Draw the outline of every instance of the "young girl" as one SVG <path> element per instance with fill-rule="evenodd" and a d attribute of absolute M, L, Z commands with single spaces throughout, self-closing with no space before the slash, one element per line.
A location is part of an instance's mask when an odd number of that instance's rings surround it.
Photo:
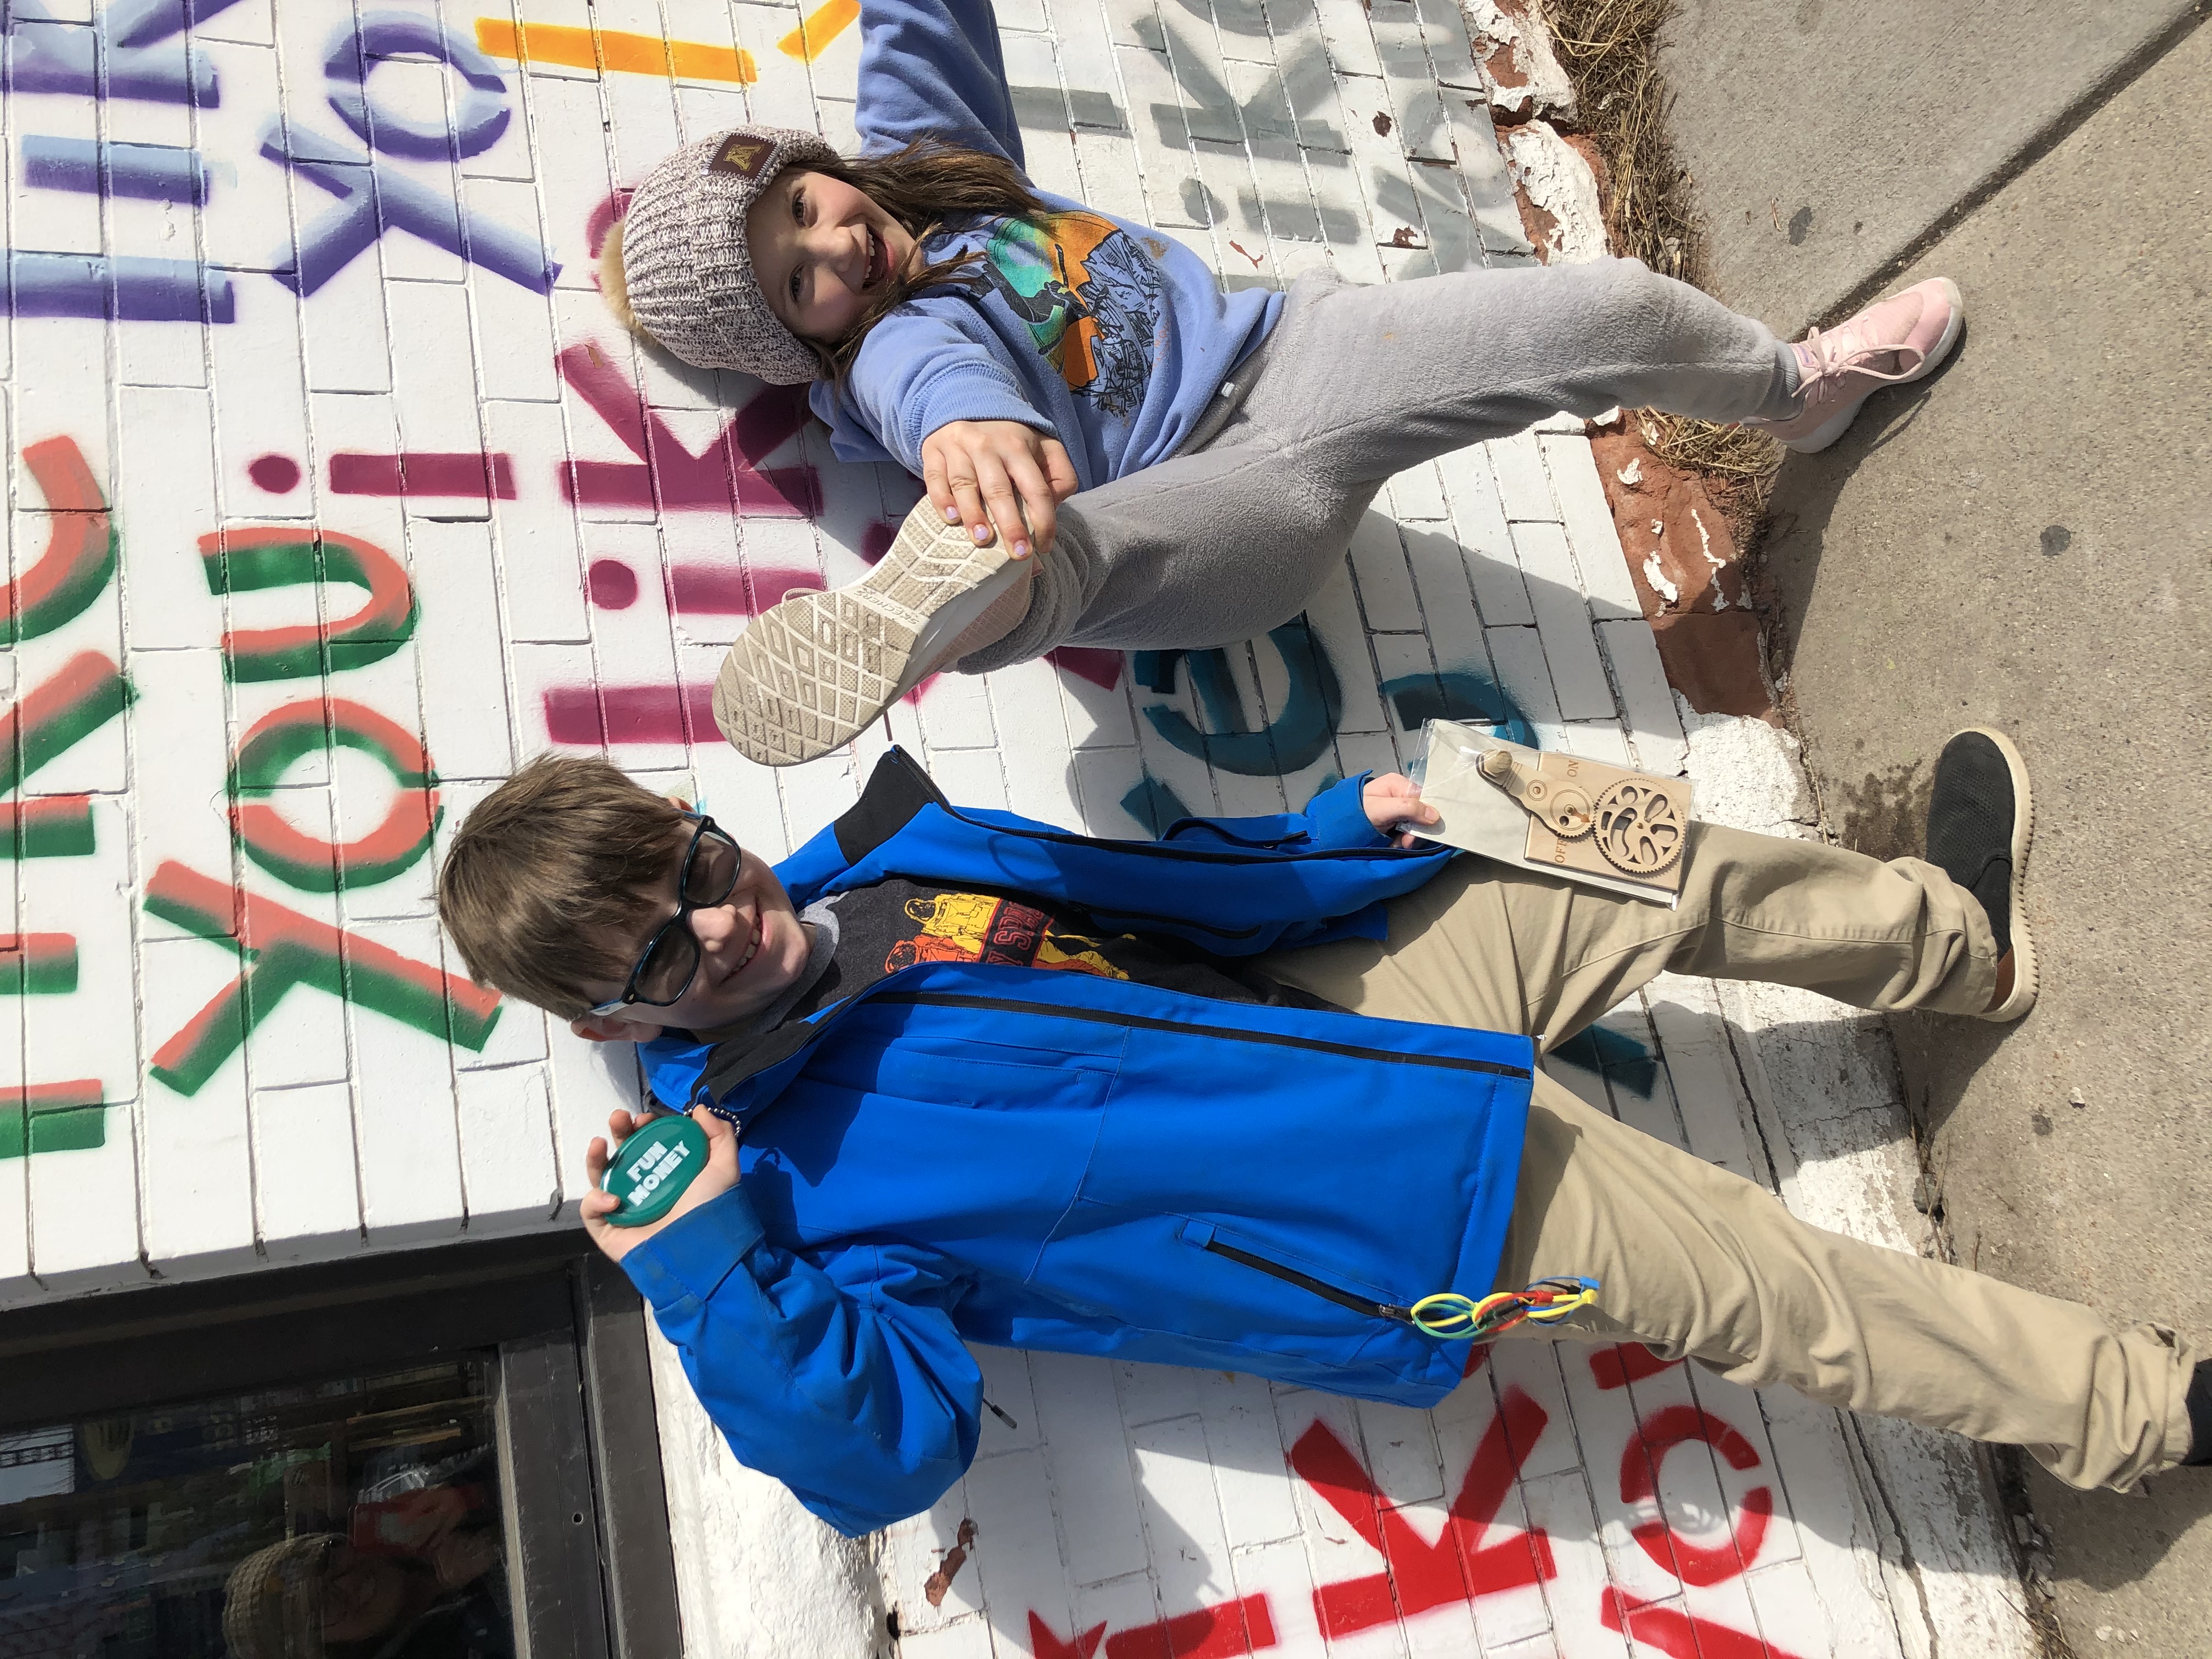
<path fill-rule="evenodd" d="M 1171 236 L 1036 190 L 1028 179 L 988 0 L 864 0 L 857 111 L 861 158 L 845 160 L 814 133 L 744 127 L 677 151 L 645 179 L 601 262 L 602 286 L 623 320 L 684 361 L 811 388 L 841 459 L 896 461 L 923 478 L 928 492 L 875 571 L 848 589 L 791 597 L 750 624 L 717 680 L 714 710 L 726 737 L 757 762 L 794 764 L 848 741 L 900 695 L 942 665 L 979 673 L 1071 644 L 1121 648 L 1210 647 L 1261 635 L 1302 610 L 1387 477 L 1455 448 L 1513 433 L 1559 410 L 1586 416 L 1620 404 L 1760 426 L 1800 451 L 1832 444 L 1872 390 L 1929 374 L 1955 342 L 1962 311 L 1949 280 L 1926 281 L 1793 348 L 1701 293 L 1628 260 L 1445 275 L 1386 286 L 1354 286 L 1310 272 L 1288 292 L 1222 293 L 1206 264 Z"/>

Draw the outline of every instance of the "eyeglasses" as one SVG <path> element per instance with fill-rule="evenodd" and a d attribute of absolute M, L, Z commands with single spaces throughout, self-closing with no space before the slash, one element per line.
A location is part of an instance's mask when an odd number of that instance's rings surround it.
<path fill-rule="evenodd" d="M 589 1009 L 591 1016 L 612 1015 L 631 1004 L 665 1007 L 679 1000 L 690 990 L 702 961 L 701 946 L 689 923 L 693 910 L 713 908 L 726 902 L 736 886 L 744 856 L 738 844 L 705 815 L 688 813 L 698 824 L 686 851 L 679 876 L 678 911 L 651 936 L 629 974 L 621 996 Z"/>

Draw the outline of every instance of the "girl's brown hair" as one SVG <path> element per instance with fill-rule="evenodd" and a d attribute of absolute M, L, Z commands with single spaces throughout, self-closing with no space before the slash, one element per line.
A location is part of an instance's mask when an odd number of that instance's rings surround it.
<path fill-rule="evenodd" d="M 1014 166 L 1000 156 L 924 138 L 890 155 L 809 164 L 804 171 L 822 173 L 866 193 L 920 241 L 954 221 L 988 216 L 1037 219 L 1049 213 Z M 807 341 L 822 362 L 824 375 L 842 386 L 867 332 L 890 312 L 917 293 L 932 287 L 974 279 L 964 270 L 979 258 L 974 253 L 927 265 L 919 274 L 896 281 L 872 304 L 845 337 L 832 344 Z"/>

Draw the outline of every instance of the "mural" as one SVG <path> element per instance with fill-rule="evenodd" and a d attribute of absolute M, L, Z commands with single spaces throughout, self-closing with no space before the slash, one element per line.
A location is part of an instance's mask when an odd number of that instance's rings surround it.
<path fill-rule="evenodd" d="M 10 304 L 21 374 L 46 349 L 82 356 L 94 324 L 115 343 L 115 372 L 65 399 L 100 425 L 139 388 L 195 389 L 216 418 L 209 519 L 194 537 L 226 684 L 309 689 L 277 705 L 231 696 L 225 791 L 234 857 L 283 887 L 325 895 L 388 884 L 426 862 L 443 809 L 422 719 L 340 694 L 348 676 L 408 652 L 422 614 L 408 528 L 417 522 L 489 522 L 507 581 L 548 580 L 571 626 L 548 630 L 509 613 L 510 640 L 586 644 L 570 568 L 508 568 L 509 549 L 565 528 L 544 496 L 608 526 L 690 513 L 809 522 L 785 566 L 744 545 L 772 537 L 703 537 L 698 558 L 665 533 L 647 562 L 589 556 L 583 594 L 594 611 L 621 611 L 659 587 L 679 640 L 711 646 L 786 591 L 828 580 L 823 560 L 878 551 L 913 486 L 891 476 L 845 491 L 861 522 L 834 522 L 818 443 L 802 443 L 803 398 L 706 376 L 672 386 L 666 364 L 643 365 L 585 301 L 581 278 L 635 173 L 686 131 L 754 113 L 837 127 L 838 72 L 848 75 L 857 5 L 833 0 L 777 31 L 781 9 L 738 7 L 699 40 L 509 16 L 273 7 L 249 0 L 129 0 L 80 15 L 18 7 L 7 25 Z M 94 793 L 131 804 L 133 789 L 43 796 L 36 772 L 125 714 L 135 695 L 121 659 L 134 649 L 190 650 L 181 637 L 141 641 L 118 591 L 124 532 L 106 493 L 124 451 L 185 434 L 126 432 L 89 462 L 75 432 L 31 429 L 52 395 L 18 398 L 22 473 L 45 502 L 19 525 L 47 538 L 9 585 L 8 641 L 22 647 L 94 612 L 122 651 L 21 653 L 4 774 L 18 860 L 94 854 Z M 1328 649 L 1304 622 L 1273 639 L 1286 678 L 1280 709 L 1248 726 L 1220 651 L 1181 663 L 1206 726 L 1176 709 L 1176 661 L 1140 665 L 1152 728 L 1180 753 L 1243 778 L 1295 775 L 1328 752 L 1342 713 Z M 508 711 L 511 743 L 598 743 L 659 762 L 712 738 L 699 680 L 603 675 L 594 671 Z M 1149 17 L 1134 32 L 1176 90 L 1139 118 L 1143 146 L 1191 155 L 1220 116 L 1271 132 L 1260 98 L 1237 101 Z M 153 1054 L 148 1079 L 192 1093 L 276 1003 L 223 992 L 184 1029 L 143 1034 Z M 343 750 L 373 757 L 397 791 L 374 825 L 301 827 L 286 807 Z M 408 356 L 459 346 L 477 360 L 479 416 L 538 428 L 536 453 L 495 447 L 467 409 L 428 407 L 435 374 L 410 374 Z M 1509 706 L 1483 676 L 1450 670 L 1384 687 L 1402 721 Z M 1158 218 L 1264 238 L 1286 204 L 1243 191 L 1233 212 L 1203 185 Z M 239 983 L 320 985 L 357 1007 L 378 1006 L 346 972 L 334 915 L 319 975 L 266 971 L 255 947 Z M 1317 41 L 1291 67 L 1310 152 L 1346 164 L 1316 107 L 1334 97 Z M 1186 811 L 1175 785 L 1141 767 L 1118 799 L 1131 830 Z M 75 992 L 74 954 L 21 936 L 23 994 Z M 145 910 L 204 939 L 242 935 L 156 890 L 165 864 L 136 873 Z M 591 82 L 604 81 L 611 142 L 572 167 L 562 113 L 599 101 Z M 1071 89 L 1055 131 L 1125 130 L 1121 105 Z M 404 504 L 386 541 L 337 527 L 348 496 Z M 1373 256 L 1363 213 L 1337 211 L 1310 249 Z M 486 1033 L 482 1017 L 448 1029 L 444 993 L 404 1018 L 426 1034 Z M 389 401 L 348 410 L 402 442 L 352 447 L 335 402 Z M 1094 652 L 1061 664 L 1111 697 L 1120 665 Z M 1401 156 L 1376 173 L 1377 200 L 1413 218 Z M 283 616 L 242 596 L 294 589 L 291 617 L 241 627 L 240 615 Z M 678 435 L 718 406 L 731 411 L 704 442 Z M 474 436 L 471 447 L 418 447 L 417 428 Z M 118 1068 L 103 1097 L 130 1105 L 139 1081 Z M 1057 100 L 1060 87 L 1017 86 L 1024 106 Z M 559 382 L 520 362 L 538 344 Z M 1486 149 L 1468 158 L 1492 183 L 1499 171 Z M 46 1083 L 25 1078 L 18 1113 Z"/>
<path fill-rule="evenodd" d="M 1824 1611 L 1814 1584 L 1837 1594 L 1836 1558 L 1856 1528 L 1837 1487 L 1814 1474 L 1824 1455 L 1809 1407 L 1763 1411 L 1761 1397 L 1689 1372 L 1642 1349 L 1508 1340 L 1476 1359 L 1462 1388 L 1434 1413 L 1367 1406 L 1210 1373 L 1165 1388 L 1120 1367 L 1121 1419 L 1076 1435 L 1046 1391 L 1061 1386 L 1063 1362 L 1042 1357 L 987 1368 L 993 1399 L 1036 1406 L 1051 1429 L 1032 1449 L 1018 1428 L 987 1430 L 981 1460 L 933 1516 L 891 1529 L 886 1586 L 905 1643 L 933 1653 L 1022 1652 L 1039 1659 L 1182 1659 L 1261 1654 L 1665 1654 L 1678 1659 L 1784 1659 L 1896 1650 L 1844 1607 Z M 1080 1470 L 1096 1521 L 1072 1522 L 1068 1487 Z M 991 1645 L 965 1638 L 972 1624 L 988 1623 Z M 1050 1504 L 1060 1525 L 1033 1538 Z"/>
<path fill-rule="evenodd" d="M 626 1062 L 469 982 L 435 929 L 430 882 L 445 836 L 517 761 L 547 747 L 605 752 L 642 780 L 702 801 L 750 847 L 779 856 L 843 807 L 888 742 L 915 750 L 953 796 L 1118 836 L 1153 835 L 1187 813 L 1282 811 L 1340 775 L 1402 765 L 1428 717 L 1480 720 L 1522 742 L 1677 770 L 1685 745 L 1577 425 L 1565 422 L 1394 478 L 1309 613 L 1242 647 L 1133 656 L 1074 649 L 980 680 L 933 680 L 848 753 L 770 775 L 720 741 L 707 702 L 728 641 L 785 592 L 848 580 L 880 554 L 919 488 L 895 470 L 839 465 L 796 393 L 642 354 L 605 315 L 589 272 L 629 184 L 672 145 L 748 117 L 849 137 L 858 8 L 687 0 L 338 5 L 332 0 L 36 0 L 5 21 L 6 447 L 17 459 L 5 579 L 0 835 L 0 1304 L 562 1221 L 583 1188 L 582 1145 L 638 1082 Z M 1237 1378 L 994 1353 L 984 1454 L 962 1487 L 886 1540 L 885 1594 L 915 1652 L 1073 1659 L 1215 1659 L 1249 1653 L 1855 1654 L 1887 1613 L 1855 1567 L 1862 1532 L 1832 1418 L 1710 1383 L 1644 1354 L 1509 1343 L 1437 1414 L 1391 1413 Z M 1462 21 L 1449 4 L 1006 0 L 1006 58 L 1040 182 L 1185 238 L 1234 284 L 1279 284 L 1319 262 L 1367 282 L 1526 256 Z M 1638 1001 L 1557 1055 L 1571 1087 L 1701 1154 L 1751 1168 L 1713 1012 Z"/>

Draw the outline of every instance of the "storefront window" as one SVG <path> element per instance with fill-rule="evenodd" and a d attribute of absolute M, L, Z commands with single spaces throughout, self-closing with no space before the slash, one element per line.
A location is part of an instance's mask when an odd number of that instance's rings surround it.
<path fill-rule="evenodd" d="M 514 1650 L 493 1407 L 495 1362 L 487 1357 L 300 1388 L 262 1391 L 0 1436 L 0 1655 L 21 1659 L 512 1659 Z"/>

